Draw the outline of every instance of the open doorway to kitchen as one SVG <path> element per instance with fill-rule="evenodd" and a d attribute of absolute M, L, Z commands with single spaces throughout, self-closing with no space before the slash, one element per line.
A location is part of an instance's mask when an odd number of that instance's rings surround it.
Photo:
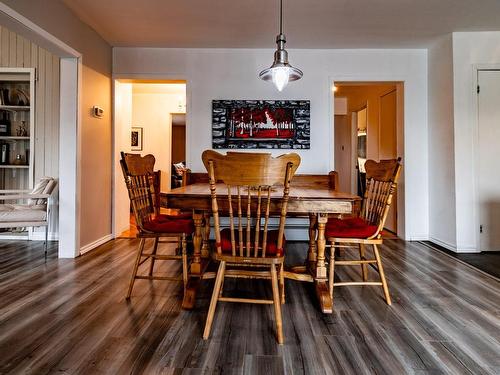
<path fill-rule="evenodd" d="M 379 160 L 403 157 L 403 82 L 335 82 L 333 89 L 335 98 L 334 123 L 335 145 L 334 151 L 335 169 L 339 174 L 340 190 L 347 191 L 360 195 L 364 194 L 365 177 L 364 164 L 368 159 Z M 398 205 L 398 199 L 396 195 L 385 224 L 385 231 L 395 236 L 398 236 L 398 213 L 402 214 L 404 210 L 403 204 Z M 399 192 L 401 184 L 398 188 Z"/>
<path fill-rule="evenodd" d="M 114 81 L 115 116 L 114 123 L 114 206 L 113 211 L 114 223 L 113 227 L 115 237 L 135 237 L 135 226 L 130 210 L 130 204 L 120 165 L 120 152 L 135 153 L 143 155 L 150 154 L 155 156 L 155 170 L 161 171 L 161 191 L 169 191 L 172 186 L 174 163 L 185 162 L 186 146 L 186 139 L 185 135 L 186 127 L 185 119 L 186 107 L 186 81 L 153 81 L 118 79 Z M 183 137 L 179 128 L 182 117 L 183 121 Z"/>

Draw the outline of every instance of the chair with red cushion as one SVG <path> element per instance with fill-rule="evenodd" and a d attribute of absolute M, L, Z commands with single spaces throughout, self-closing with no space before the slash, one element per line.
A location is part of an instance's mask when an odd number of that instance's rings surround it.
<path fill-rule="evenodd" d="M 187 236 L 192 235 L 194 231 L 194 224 L 192 218 L 186 215 L 178 216 L 164 215 L 159 213 L 154 199 L 158 195 L 156 175 L 148 171 L 143 174 L 131 174 L 123 157 L 120 161 L 138 231 L 137 238 L 141 238 L 126 298 L 129 299 L 136 279 L 163 280 L 182 280 L 185 288 L 188 280 Z M 182 277 L 176 276 L 157 276 L 153 274 L 154 260 L 182 260 Z M 173 254 L 161 254 L 157 253 L 159 243 L 180 243 L 180 252 L 177 248 Z M 138 275 L 138 268 L 149 258 L 151 262 L 148 275 Z M 144 252 L 146 239 L 154 239 L 152 251 L 148 253 Z M 172 238 L 176 240 L 160 240 L 160 238 Z"/>
<path fill-rule="evenodd" d="M 365 163 L 366 175 L 366 189 L 362 209 L 359 217 L 351 217 L 343 219 L 332 218 L 328 220 L 325 229 L 325 236 L 330 245 L 329 284 L 330 293 L 333 299 L 334 287 L 353 285 L 382 285 L 387 304 L 392 305 L 378 247 L 382 242 L 381 233 L 397 186 L 397 182 L 401 168 L 400 159 L 383 160 L 378 163 L 370 159 Z M 334 282 L 334 275 L 335 267 L 340 265 L 349 266 L 361 266 L 362 282 Z M 336 260 L 335 249 L 351 247 L 354 245 L 359 247 L 359 260 Z M 380 277 L 380 281 L 368 281 L 368 264 L 375 265 Z M 366 259 L 365 245 L 373 246 L 374 259 Z"/>
<path fill-rule="evenodd" d="M 240 302 L 266 304 L 273 304 L 277 329 L 277 341 L 283 343 L 281 304 L 284 294 L 284 231 L 287 209 L 290 181 L 300 163 L 300 157 L 296 154 L 286 154 L 276 158 L 266 153 L 241 153 L 229 152 L 225 156 L 208 149 L 202 156 L 203 162 L 209 173 L 212 208 L 216 241 L 215 259 L 220 262 L 206 322 L 203 338 L 208 340 L 216 307 L 218 301 L 227 302 Z M 225 297 L 221 293 L 224 277 L 247 278 L 259 278 L 271 280 L 273 299 L 256 299 Z M 270 214 L 279 208 L 279 230 L 268 230 Z M 229 215 L 229 228 L 220 229 L 219 217 L 221 213 Z M 271 210 L 271 195 L 281 196 L 281 203 Z"/>

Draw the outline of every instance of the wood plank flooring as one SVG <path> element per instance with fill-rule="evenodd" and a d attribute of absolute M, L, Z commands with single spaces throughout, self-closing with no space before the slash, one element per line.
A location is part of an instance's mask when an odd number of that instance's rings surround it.
<path fill-rule="evenodd" d="M 219 303 L 210 340 L 201 339 L 213 281 L 208 281 L 203 286 L 194 311 L 181 310 L 182 292 L 180 283 L 137 280 L 130 303 L 124 299 L 138 240 L 121 239 L 107 243 L 91 253 L 74 260 L 57 260 L 55 243 L 51 245 L 48 260 L 44 261 L 41 243 L 0 241 L 0 374 L 266 374 L 500 374 L 500 282 L 440 252 L 418 243 L 408 243 L 398 240 L 387 240 L 381 248 L 393 301 L 391 308 L 384 303 L 381 287 L 336 288 L 333 315 L 324 315 L 318 311 L 313 285 L 286 280 L 287 303 L 283 307 L 285 345 L 280 346 L 275 342 L 272 306 Z M 230 281 L 225 283 L 224 294 L 270 295 L 270 288 L 265 281 Z M 287 263 L 294 263 L 304 258 L 306 243 L 288 243 Z M 343 280 L 359 276 L 359 267 L 341 270 L 339 266 L 338 277 Z M 170 273 L 179 271 L 180 264 L 163 262 L 160 271 Z"/>

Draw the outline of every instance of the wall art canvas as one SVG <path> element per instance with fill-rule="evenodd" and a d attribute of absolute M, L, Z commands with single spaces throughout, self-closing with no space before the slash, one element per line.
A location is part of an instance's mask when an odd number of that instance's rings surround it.
<path fill-rule="evenodd" d="M 212 148 L 217 149 L 272 149 L 276 148 L 283 149 L 310 149 L 310 100 L 212 100 Z"/>

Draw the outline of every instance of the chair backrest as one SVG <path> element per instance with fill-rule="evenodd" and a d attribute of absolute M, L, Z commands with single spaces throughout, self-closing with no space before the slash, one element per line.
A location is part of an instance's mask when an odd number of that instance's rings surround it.
<path fill-rule="evenodd" d="M 366 174 L 366 188 L 364 196 L 363 207 L 360 216 L 373 225 L 377 225 L 378 229 L 374 237 L 379 235 L 384 226 L 386 218 L 392 202 L 392 198 L 397 188 L 397 182 L 401 169 L 400 158 L 396 159 L 384 160 L 377 162 L 368 159 L 365 164 Z"/>
<path fill-rule="evenodd" d="M 155 193 L 154 189 L 154 175 L 150 173 L 140 175 L 131 175 L 125 176 L 125 180 L 133 213 L 134 213 L 136 224 L 140 232 L 147 232 L 144 227 L 146 223 L 151 221 L 157 215 L 157 211 L 154 202 Z M 121 159 L 122 169 L 126 168 L 124 166 L 125 162 Z"/>
<path fill-rule="evenodd" d="M 31 192 L 31 194 L 46 194 L 51 195 L 57 185 L 57 181 L 52 177 L 41 177 L 37 182 Z M 47 203 L 47 200 L 42 198 L 36 199 L 31 199 L 27 202 L 31 205 L 42 205 Z"/>
<path fill-rule="evenodd" d="M 152 196 L 153 202 L 155 209 L 155 213 L 159 215 L 160 209 L 160 201 L 161 179 L 161 171 L 154 171 L 155 158 L 154 155 L 150 154 L 143 156 L 136 154 L 121 152 L 121 159 L 120 163 L 125 180 L 130 176 L 142 176 L 147 174 L 152 176 L 153 189 Z"/>
<path fill-rule="evenodd" d="M 335 191 L 338 191 L 339 189 L 339 175 L 337 171 L 330 171 L 328 175 L 329 179 L 329 188 Z"/>
<path fill-rule="evenodd" d="M 127 168 L 127 174 L 132 175 L 143 175 L 149 173 L 153 173 L 154 171 L 155 158 L 154 155 L 150 154 L 143 156 L 139 154 L 133 154 L 129 153 L 121 152 L 121 157 L 123 161 L 124 159 L 126 170 Z"/>
<path fill-rule="evenodd" d="M 208 171 L 215 231 L 217 252 L 222 253 L 219 216 L 219 209 L 229 212 L 232 256 L 249 257 L 266 257 L 267 244 L 271 202 L 271 194 L 274 189 L 280 189 L 283 185 L 283 191 L 279 205 L 280 209 L 277 249 L 283 249 L 283 238 L 287 209 L 290 181 L 300 163 L 300 156 L 294 153 L 287 154 L 274 158 L 269 153 L 246 153 L 228 152 L 226 156 L 208 149 L 202 155 L 203 162 Z M 217 181 L 222 181 L 225 186 L 226 191 L 224 195 L 217 196 Z M 235 229 L 237 225 L 238 236 L 236 236 Z M 236 237 L 239 241 L 236 246 Z M 236 206 L 236 217 L 234 212 Z"/>

